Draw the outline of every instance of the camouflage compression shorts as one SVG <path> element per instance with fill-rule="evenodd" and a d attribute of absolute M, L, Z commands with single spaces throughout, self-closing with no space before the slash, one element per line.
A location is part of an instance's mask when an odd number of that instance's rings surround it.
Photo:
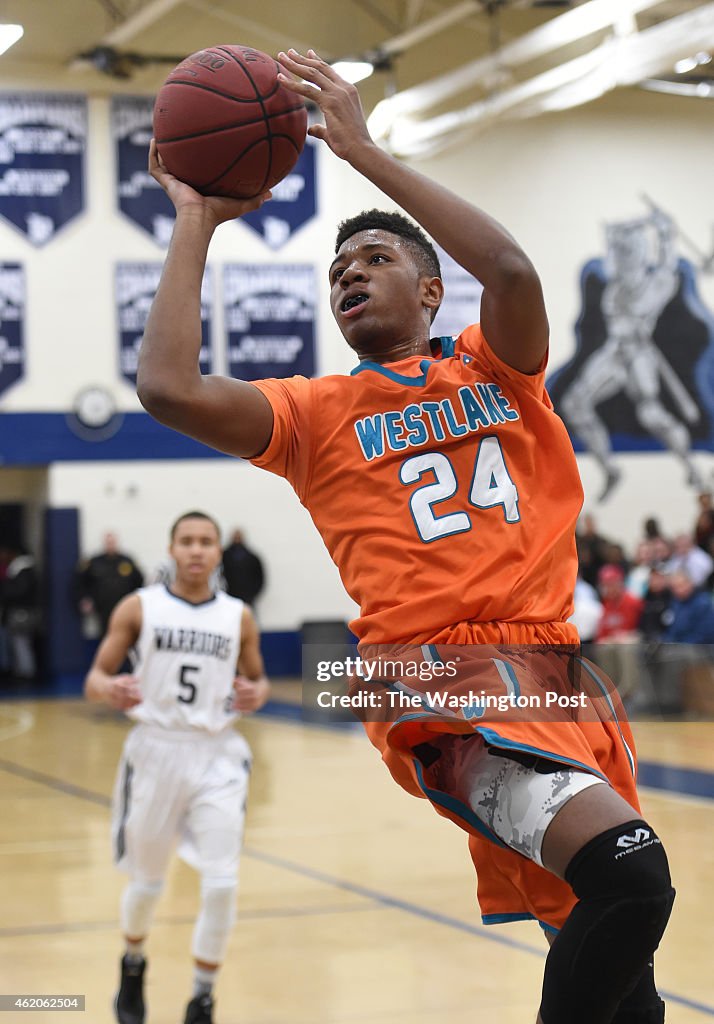
<path fill-rule="evenodd" d="M 438 753 L 431 769 L 439 789 L 452 795 L 469 806 L 479 819 L 507 845 L 542 867 L 541 851 L 546 830 L 559 810 L 576 794 L 594 785 L 606 783 L 595 775 L 569 768 L 563 764 L 519 752 L 505 757 L 501 751 L 486 745 L 480 737 L 447 734 L 429 743 Z"/>

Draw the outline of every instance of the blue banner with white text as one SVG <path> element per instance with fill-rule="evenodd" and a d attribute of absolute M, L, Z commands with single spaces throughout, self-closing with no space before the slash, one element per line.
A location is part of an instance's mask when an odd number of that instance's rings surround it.
<path fill-rule="evenodd" d="M 41 246 L 52 240 L 57 232 L 84 210 L 84 173 L 87 132 L 87 106 L 85 97 L 68 94 L 0 93 L 0 216 L 17 229 L 34 245 Z"/>
<path fill-rule="evenodd" d="M 115 288 L 119 337 L 119 357 L 121 376 L 135 386 L 140 346 L 148 317 L 158 287 L 163 264 L 153 263 L 121 263 L 116 266 Z M 213 311 L 212 275 L 210 267 L 206 267 L 202 283 L 201 296 L 201 332 L 202 340 L 199 363 L 202 374 L 213 373 L 213 363 L 211 341 L 211 326 Z"/>
<path fill-rule="evenodd" d="M 149 145 L 152 135 L 153 99 L 146 97 L 114 96 L 111 102 L 111 131 L 116 150 L 117 196 L 119 208 L 123 214 L 151 236 L 157 244 L 164 248 L 168 246 L 174 226 L 175 216 L 173 205 L 164 191 L 147 170 Z"/>
<path fill-rule="evenodd" d="M 227 342 L 227 368 L 230 376 L 250 381 L 271 377 L 286 377 L 298 374 L 310 377 L 315 374 L 316 271 L 313 265 L 278 265 L 272 264 L 224 265 L 224 319 Z"/>
<path fill-rule="evenodd" d="M 280 182 L 272 188 L 272 198 L 259 209 L 243 216 L 240 221 L 258 233 L 269 248 L 276 250 L 282 247 L 296 231 L 316 215 L 317 208 L 316 155 L 316 144 L 308 139 L 294 169 Z"/>
<path fill-rule="evenodd" d="M 25 275 L 23 266 L 16 263 L 1 263 L 0 268 L 0 394 L 4 393 L 14 384 L 24 376 L 25 363 L 24 340 L 25 298 Z"/>

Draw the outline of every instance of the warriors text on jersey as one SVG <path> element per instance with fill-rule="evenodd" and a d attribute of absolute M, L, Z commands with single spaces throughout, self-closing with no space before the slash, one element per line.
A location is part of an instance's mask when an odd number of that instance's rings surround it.
<path fill-rule="evenodd" d="M 471 326 L 455 341 L 443 338 L 437 357 L 414 356 L 386 366 L 364 361 L 351 375 L 259 381 L 255 384 L 271 402 L 275 420 L 270 445 L 253 463 L 287 478 L 307 508 L 362 615 L 351 625 L 361 640 L 369 642 L 429 641 L 451 624 L 473 621 L 497 623 L 563 623 L 561 642 L 577 642 L 577 631 L 564 623 L 571 613 L 576 567 L 574 527 L 582 502 L 582 488 L 570 439 L 544 388 L 544 371 L 528 376 L 503 363 L 488 345 L 478 326 Z"/>
<path fill-rule="evenodd" d="M 221 732 L 236 716 L 233 707 L 233 684 L 240 647 L 243 602 L 218 591 L 209 601 L 193 604 L 175 595 L 163 583 L 138 590 L 142 612 L 142 627 L 136 646 L 137 661 L 134 672 L 140 682 L 143 701 L 129 712 L 130 717 L 140 722 L 178 730 L 202 730 L 212 733 Z"/>

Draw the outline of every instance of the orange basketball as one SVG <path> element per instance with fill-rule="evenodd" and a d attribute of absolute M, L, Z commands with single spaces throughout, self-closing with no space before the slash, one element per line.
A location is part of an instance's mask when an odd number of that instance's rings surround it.
<path fill-rule="evenodd" d="M 156 99 L 153 116 L 153 130 L 160 156 L 171 173 L 203 194 L 248 198 L 264 192 L 285 177 L 294 166 L 304 146 L 307 127 L 307 113 L 303 100 L 281 85 L 276 76 L 281 68 L 271 56 L 247 46 L 221 45 L 196 52 L 184 60 L 169 74 Z"/>

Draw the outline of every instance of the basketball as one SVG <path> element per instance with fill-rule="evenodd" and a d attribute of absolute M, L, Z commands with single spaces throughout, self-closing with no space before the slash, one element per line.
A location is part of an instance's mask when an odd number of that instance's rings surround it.
<path fill-rule="evenodd" d="M 271 56 L 250 47 L 238 45 L 220 45 L 196 52 L 185 59 L 169 74 L 155 101 L 153 116 L 153 130 L 159 154 L 170 173 L 203 194 L 250 198 L 267 190 L 284 178 L 295 165 L 305 143 L 308 114 L 302 99 L 282 86 L 276 77 L 281 68 Z"/>

